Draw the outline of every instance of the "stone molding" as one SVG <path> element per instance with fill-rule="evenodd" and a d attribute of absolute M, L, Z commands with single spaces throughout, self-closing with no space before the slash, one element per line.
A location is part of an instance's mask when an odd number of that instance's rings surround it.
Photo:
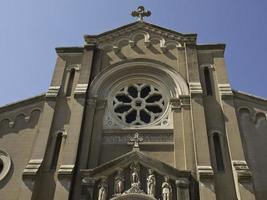
<path fill-rule="evenodd" d="M 233 160 L 232 162 L 237 174 L 238 180 L 240 183 L 247 182 L 251 182 L 252 176 L 252 175 L 247 165 L 246 161 L 242 160 Z"/>
<path fill-rule="evenodd" d="M 27 177 L 30 176 L 28 177 L 32 176 L 32 177 L 36 175 L 41 165 L 43 160 L 41 159 L 31 159 L 28 163 L 23 171 L 23 177 Z"/>
<path fill-rule="evenodd" d="M 192 97 L 202 95 L 203 93 L 202 87 L 200 82 L 190 82 L 189 85 L 189 89 L 192 96 Z"/>
<path fill-rule="evenodd" d="M 200 180 L 211 179 L 213 179 L 214 175 L 214 174 L 213 170 L 211 166 L 197 166 L 199 177 Z"/>
<path fill-rule="evenodd" d="M 78 65 L 69 65 L 66 67 L 66 71 L 71 71 L 73 68 L 75 71 L 79 71 L 81 67 L 81 64 L 76 64 Z"/>
<path fill-rule="evenodd" d="M 74 94 L 75 96 L 79 96 L 82 95 L 82 96 L 86 94 L 88 86 L 88 84 L 77 84 L 75 90 L 74 89 Z"/>
<path fill-rule="evenodd" d="M 59 86 L 50 86 L 47 93 L 46 94 L 46 98 L 56 98 L 58 95 L 61 87 Z"/>
<path fill-rule="evenodd" d="M 71 175 L 72 175 L 74 169 L 74 165 L 61 165 L 58 171 L 58 175 L 61 176 L 68 175 L 66 176 Z"/>
<path fill-rule="evenodd" d="M 219 91 L 222 99 L 224 100 L 228 99 L 232 99 L 233 98 L 233 94 L 230 84 L 218 84 Z"/>

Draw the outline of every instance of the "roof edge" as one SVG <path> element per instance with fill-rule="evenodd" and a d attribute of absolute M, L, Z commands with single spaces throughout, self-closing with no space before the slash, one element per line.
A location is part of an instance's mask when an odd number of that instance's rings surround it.
<path fill-rule="evenodd" d="M 247 93 L 235 90 L 232 90 L 235 96 L 245 100 L 253 101 L 257 100 L 255 101 L 259 101 L 264 104 L 267 104 L 267 99 L 266 99 L 262 97 L 255 96 Z"/>
<path fill-rule="evenodd" d="M 8 104 L 1 106 L 0 107 L 0 112 L 3 112 L 11 108 L 16 108 L 21 105 L 26 105 L 33 102 L 37 100 L 45 100 L 45 93 L 42 93 L 33 97 L 28 98 L 21 100 Z"/>
<path fill-rule="evenodd" d="M 182 33 L 166 28 L 153 24 L 147 22 L 141 21 L 135 21 L 137 22 L 130 23 L 113 29 L 108 31 L 103 32 L 99 34 L 94 35 L 90 35 L 88 34 L 84 35 L 84 40 L 87 41 L 89 39 L 95 38 L 96 39 L 101 37 L 107 35 L 116 31 L 119 31 L 129 27 L 133 26 L 137 24 L 141 24 L 153 27 L 154 28 L 161 29 L 165 31 L 169 32 L 173 34 L 178 34 L 179 36 L 188 37 L 194 37 L 195 39 L 197 38 L 197 34 L 195 33 Z"/>
<path fill-rule="evenodd" d="M 55 48 L 56 52 L 56 53 L 60 54 L 65 53 L 83 53 L 84 49 L 84 47 L 79 46 L 75 46 L 73 47 L 59 47 Z"/>
<path fill-rule="evenodd" d="M 221 50 L 225 51 L 226 45 L 227 44 L 221 43 L 215 43 L 213 44 L 198 44 L 197 46 L 197 50 Z"/>

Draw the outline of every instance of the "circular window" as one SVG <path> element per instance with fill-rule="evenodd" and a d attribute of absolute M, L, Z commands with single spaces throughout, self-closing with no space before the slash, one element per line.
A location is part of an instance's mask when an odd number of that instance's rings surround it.
<path fill-rule="evenodd" d="M 167 100 L 158 86 L 152 84 L 144 83 L 140 83 L 132 83 L 124 86 L 118 87 L 116 91 L 113 93 L 112 100 L 112 108 L 113 112 L 117 118 L 123 122 L 128 125 L 145 125 L 153 122 L 160 118 L 164 113 L 166 109 Z"/>
<path fill-rule="evenodd" d="M 0 151 L 0 181 L 2 181 L 6 176 L 10 170 L 11 166 L 11 161 L 10 157 L 5 151 L 1 150 Z"/>

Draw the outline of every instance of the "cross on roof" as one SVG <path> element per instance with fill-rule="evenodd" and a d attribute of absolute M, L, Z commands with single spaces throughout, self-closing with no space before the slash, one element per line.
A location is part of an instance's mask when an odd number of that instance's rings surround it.
<path fill-rule="evenodd" d="M 137 131 L 134 135 L 134 137 L 130 137 L 130 139 L 129 143 L 132 144 L 133 144 L 133 149 L 138 150 L 139 150 L 139 143 L 142 142 L 143 142 L 143 138 L 141 137 L 139 137 L 139 133 Z"/>
<path fill-rule="evenodd" d="M 142 6 L 140 6 L 137 8 L 138 9 L 134 11 L 130 14 L 134 17 L 139 17 L 139 21 L 143 21 L 144 16 L 145 17 L 149 17 L 151 15 L 151 11 L 147 10 L 144 10 L 146 9 Z"/>

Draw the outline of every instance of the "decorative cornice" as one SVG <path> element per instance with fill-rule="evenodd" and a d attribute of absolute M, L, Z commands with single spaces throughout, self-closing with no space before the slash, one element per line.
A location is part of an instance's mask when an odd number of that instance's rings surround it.
<path fill-rule="evenodd" d="M 75 97 L 77 95 L 85 95 L 88 87 L 88 84 L 77 84 L 75 90 L 74 89 L 74 93 Z"/>
<path fill-rule="evenodd" d="M 58 175 L 62 175 L 60 176 L 65 175 L 72 175 L 74 167 L 74 165 L 61 165 L 59 170 L 58 171 Z"/>
<path fill-rule="evenodd" d="M 197 166 L 199 177 L 200 180 L 207 179 L 213 179 L 214 175 L 214 174 L 213 170 L 211 166 Z"/>
<path fill-rule="evenodd" d="M 56 98 L 58 95 L 60 90 L 60 86 L 50 86 L 47 93 L 46 94 L 46 98 Z"/>
<path fill-rule="evenodd" d="M 208 50 L 217 50 L 224 51 L 226 46 L 225 44 L 219 43 L 217 44 L 201 44 L 197 45 L 197 50 L 201 51 L 205 50 L 203 51 Z"/>
<path fill-rule="evenodd" d="M 246 161 L 242 160 L 233 160 L 232 162 L 237 174 L 238 180 L 240 182 L 250 182 L 252 177 L 252 175 L 247 165 Z"/>
<path fill-rule="evenodd" d="M 201 95 L 203 94 L 203 92 L 200 82 L 190 82 L 189 85 L 189 89 L 192 96 Z"/>
<path fill-rule="evenodd" d="M 222 99 L 229 99 L 233 98 L 233 95 L 232 90 L 230 84 L 218 84 L 219 91 Z"/>
<path fill-rule="evenodd" d="M 59 54 L 72 53 L 83 53 L 84 49 L 83 47 L 58 47 L 55 49 L 57 53 L 57 54 L 61 55 Z"/>
<path fill-rule="evenodd" d="M 31 159 L 28 163 L 24 170 L 23 171 L 23 177 L 34 178 L 34 177 L 37 173 L 41 165 L 43 160 L 41 159 Z"/>

